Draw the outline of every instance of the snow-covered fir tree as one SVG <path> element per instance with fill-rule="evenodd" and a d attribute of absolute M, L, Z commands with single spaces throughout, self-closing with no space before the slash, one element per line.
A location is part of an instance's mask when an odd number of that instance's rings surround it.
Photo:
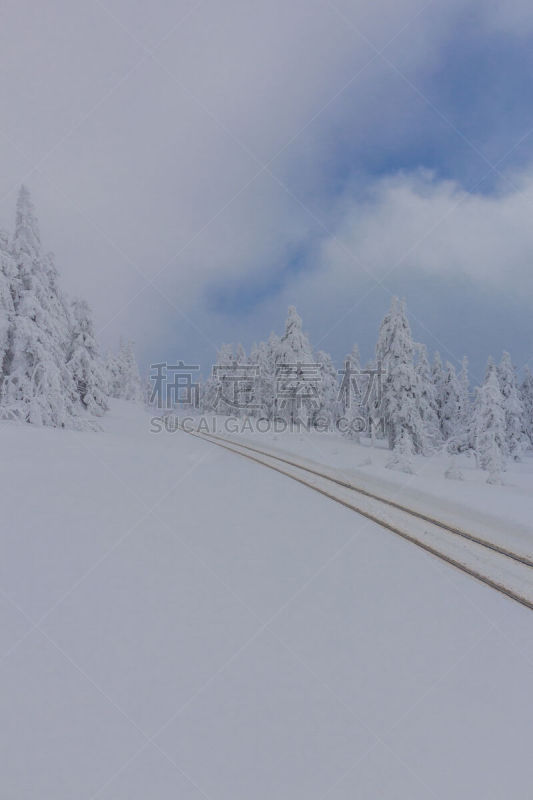
<path fill-rule="evenodd" d="M 414 362 L 414 346 L 408 321 L 406 316 L 405 303 L 394 297 L 390 308 L 381 325 L 376 350 L 376 361 L 382 365 L 383 373 L 381 407 L 389 448 L 398 450 L 398 462 L 403 461 L 406 467 L 411 453 L 424 453 L 430 451 L 431 443 L 420 410 L 419 382 L 416 374 Z M 394 466 L 393 459 L 389 465 Z"/>
<path fill-rule="evenodd" d="M 247 366 L 248 362 L 246 351 L 242 343 L 238 343 L 235 348 L 235 361 L 236 365 L 241 366 L 239 367 Z"/>
<path fill-rule="evenodd" d="M 416 371 L 419 387 L 418 391 L 419 395 L 420 411 L 425 427 L 428 440 L 433 450 L 441 444 L 442 439 L 441 434 L 436 392 L 427 353 L 427 349 L 425 345 L 416 343 L 417 358 L 416 365 Z"/>
<path fill-rule="evenodd" d="M 387 469 L 392 469 L 403 472 L 407 474 L 414 474 L 413 461 L 414 451 L 412 437 L 404 427 L 401 431 L 393 447 L 391 456 L 386 465 Z"/>
<path fill-rule="evenodd" d="M 87 301 L 77 299 L 72 302 L 72 318 L 71 341 L 67 356 L 67 365 L 73 377 L 78 395 L 83 408 L 96 416 L 101 416 L 108 408 L 106 397 L 107 383 L 104 366 L 100 357 L 95 337 L 91 313 Z"/>
<path fill-rule="evenodd" d="M 533 375 L 527 365 L 524 370 L 524 377 L 520 389 L 520 395 L 524 409 L 526 430 L 528 434 L 530 444 L 533 445 Z"/>
<path fill-rule="evenodd" d="M 359 442 L 362 425 L 366 411 L 363 405 L 365 387 L 363 383 L 363 378 L 361 371 L 360 351 L 356 342 L 350 353 L 344 358 L 339 395 L 340 410 L 343 418 L 343 424 L 341 430 L 342 434 L 355 442 Z"/>
<path fill-rule="evenodd" d="M 251 389 L 250 408 L 250 415 L 259 418 L 270 418 L 270 413 L 264 409 L 264 403 L 263 396 L 267 388 L 262 386 L 267 367 L 266 347 L 267 348 L 266 342 L 262 341 L 258 344 L 254 342 L 250 351 L 249 363 L 253 366 L 255 373 L 253 377 Z"/>
<path fill-rule="evenodd" d="M 132 341 L 121 342 L 118 356 L 120 379 L 120 392 L 119 397 L 122 399 L 135 402 L 143 402 L 143 388 L 138 366 Z"/>
<path fill-rule="evenodd" d="M 504 352 L 497 370 L 500 388 L 504 401 L 506 437 L 506 455 L 516 461 L 520 460 L 529 445 L 529 438 L 527 430 L 526 412 L 519 392 L 517 375 L 508 352 Z"/>
<path fill-rule="evenodd" d="M 320 377 L 318 385 L 318 407 L 313 416 L 313 421 L 321 428 L 333 429 L 339 416 L 339 388 L 337 372 L 330 355 L 323 351 L 316 352 L 316 362 L 319 366 L 320 370 Z"/>
<path fill-rule="evenodd" d="M 13 297 L 15 290 L 14 283 L 16 272 L 16 266 L 9 249 L 9 241 L 7 233 L 0 231 L 0 400 L 2 395 L 2 388 L 4 376 L 9 368 L 11 344 L 13 329 L 14 308 Z"/>
<path fill-rule="evenodd" d="M 440 354 L 437 350 L 435 353 L 431 371 L 435 397 L 436 408 L 439 419 L 439 423 L 442 432 L 441 413 L 443 398 L 444 370 L 442 359 Z"/>
<path fill-rule="evenodd" d="M 250 361 L 242 344 L 238 343 L 235 348 L 234 364 L 235 368 L 233 379 L 232 397 L 234 404 L 234 414 L 245 417 L 250 415 L 253 411 L 252 405 L 255 373 L 254 365 Z"/>
<path fill-rule="evenodd" d="M 445 440 L 453 440 L 460 432 L 461 390 L 454 365 L 447 361 L 444 373 L 444 377 L 441 391 L 440 418 L 442 435 Z"/>
<path fill-rule="evenodd" d="M 459 427 L 463 440 L 467 430 L 471 414 L 471 406 L 472 402 L 471 395 L 469 373 L 469 362 L 466 355 L 462 357 L 461 368 L 458 375 L 459 399 Z"/>
<path fill-rule="evenodd" d="M 144 406 L 147 410 L 151 409 L 155 409 L 159 408 L 158 404 L 158 400 L 157 393 L 154 389 L 154 384 L 152 379 L 149 377 L 144 380 L 142 387 L 143 399 Z"/>
<path fill-rule="evenodd" d="M 202 410 L 206 413 L 212 413 L 226 415 L 234 414 L 237 409 L 234 404 L 234 386 L 233 379 L 235 375 L 235 368 L 236 360 L 233 353 L 233 344 L 223 344 L 217 352 L 217 358 L 210 375 L 203 386 L 201 402 Z"/>
<path fill-rule="evenodd" d="M 309 340 L 302 330 L 302 321 L 294 306 L 290 305 L 284 333 L 279 342 L 278 350 L 275 356 L 277 393 L 276 406 L 276 413 L 291 423 L 300 420 L 305 424 L 311 419 L 317 408 L 318 402 L 318 385 L 320 381 L 320 372 L 314 360 L 313 353 Z"/>
<path fill-rule="evenodd" d="M 267 342 L 261 342 L 252 348 L 249 360 L 255 371 L 252 382 L 251 409 L 254 416 L 272 420 L 276 412 L 276 364 L 275 360 L 280 346 L 280 338 L 272 332 Z"/>
<path fill-rule="evenodd" d="M 455 457 L 452 457 L 450 464 L 446 470 L 444 474 L 446 479 L 453 480 L 463 481 L 464 479 L 463 474 L 457 465 Z"/>
<path fill-rule="evenodd" d="M 121 394 L 121 370 L 119 356 L 111 351 L 108 351 L 105 361 L 105 375 L 107 391 L 106 392 L 109 397 L 116 398 L 120 398 Z"/>
<path fill-rule="evenodd" d="M 368 432 L 373 446 L 375 445 L 377 440 L 386 438 L 387 434 L 384 423 L 382 411 L 382 401 L 384 374 L 383 365 L 375 359 L 369 359 L 363 368 L 360 385 L 361 389 L 361 413 L 364 423 L 364 429 Z"/>
<path fill-rule="evenodd" d="M 67 302 L 58 285 L 57 272 L 52 257 L 42 253 L 38 224 L 28 190 L 22 186 L 17 203 L 16 224 L 12 250 L 17 272 L 13 284 L 13 298 L 14 312 L 9 363 L 3 382 L 2 405 L 6 414 L 38 425 L 65 426 L 74 425 L 79 407 L 75 383 L 66 364 L 66 353 L 70 332 L 70 320 Z"/>
<path fill-rule="evenodd" d="M 488 483 L 497 484 L 502 484 L 502 472 L 505 468 L 506 438 L 506 427 L 504 399 L 501 391 L 496 368 L 490 359 L 484 382 L 477 390 L 473 409 L 472 426 L 472 436 L 473 446 L 479 466 L 489 472 Z"/>

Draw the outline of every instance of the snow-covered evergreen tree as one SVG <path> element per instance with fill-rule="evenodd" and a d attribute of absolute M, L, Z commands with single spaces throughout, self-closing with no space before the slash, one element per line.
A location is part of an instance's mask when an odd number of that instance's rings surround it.
<path fill-rule="evenodd" d="M 383 366 L 379 361 L 371 358 L 365 365 L 362 371 L 361 388 L 361 409 L 363 418 L 365 422 L 365 430 L 369 433 L 372 445 L 373 447 L 378 439 L 388 438 L 387 432 L 383 417 L 382 400 L 384 377 L 385 379 Z"/>
<path fill-rule="evenodd" d="M 360 353 L 358 346 L 355 342 L 351 352 L 344 358 L 340 391 L 340 412 L 343 418 L 342 434 L 348 438 L 358 443 L 360 439 L 361 428 L 368 411 L 363 405 L 366 387 L 361 370 Z"/>
<path fill-rule="evenodd" d="M 399 448 L 403 460 L 407 464 L 410 452 L 421 453 L 428 452 L 431 445 L 420 409 L 419 383 L 414 366 L 414 346 L 405 309 L 405 304 L 395 297 L 392 302 L 390 310 L 382 321 L 376 351 L 376 361 L 382 364 L 383 372 L 381 408 L 390 449 Z"/>
<path fill-rule="evenodd" d="M 77 299 L 72 302 L 72 319 L 71 342 L 67 356 L 67 365 L 73 377 L 78 395 L 82 406 L 93 415 L 100 416 L 106 411 L 108 407 L 106 399 L 107 385 L 104 366 L 101 360 L 95 338 L 93 324 L 90 309 L 86 301 Z"/>
<path fill-rule="evenodd" d="M 512 363 L 511 358 L 508 352 L 504 352 L 497 370 L 500 388 L 504 400 L 506 435 L 506 454 L 515 461 L 519 461 L 529 445 L 529 440 L 527 429 L 526 415 L 518 387 L 518 382 L 515 368 Z"/>
<path fill-rule="evenodd" d="M 14 282 L 13 302 L 15 312 L 13 321 L 10 362 L 3 384 L 2 403 L 6 414 L 40 425 L 63 426 L 74 425 L 77 408 L 77 394 L 73 379 L 66 365 L 66 350 L 69 338 L 70 321 L 67 303 L 60 290 L 52 257 L 43 255 L 37 221 L 28 190 L 22 186 L 18 197 L 15 233 L 12 250 L 17 272 Z"/>
<path fill-rule="evenodd" d="M 419 385 L 419 407 L 426 431 L 427 438 L 433 450 L 441 444 L 442 439 L 441 434 L 436 392 L 429 363 L 426 346 L 422 344 L 417 344 L 416 347 L 417 354 L 416 373 Z"/>
<path fill-rule="evenodd" d="M 254 416 L 272 420 L 276 413 L 276 356 L 280 347 L 280 338 L 272 332 L 267 342 L 261 342 L 252 348 L 249 361 L 255 367 L 256 371 L 252 384 L 251 405 Z"/>
<path fill-rule="evenodd" d="M 391 456 L 385 468 L 396 470 L 409 474 L 414 474 L 413 463 L 413 445 L 412 438 L 409 432 L 404 428 L 399 435 L 394 444 Z"/>
<path fill-rule="evenodd" d="M 12 335 L 13 335 L 13 320 L 15 311 L 13 300 L 15 289 L 16 266 L 9 249 L 9 242 L 7 233 L 0 231 L 0 403 L 1 401 L 3 380 L 9 367 Z"/>
<path fill-rule="evenodd" d="M 233 384 L 232 392 L 231 396 L 234 402 L 233 414 L 235 414 L 246 417 L 253 414 L 254 410 L 252 406 L 254 391 L 254 366 L 246 354 L 244 346 L 239 342 L 235 348 Z"/>
<path fill-rule="evenodd" d="M 229 344 L 223 344 L 218 351 L 216 363 L 213 367 L 211 374 L 205 383 L 202 395 L 202 410 L 207 413 L 224 414 L 229 415 L 235 413 L 236 409 L 233 403 L 233 393 L 234 389 L 232 379 L 235 373 L 234 367 L 236 362 L 233 353 L 233 346 Z"/>
<path fill-rule="evenodd" d="M 448 361 L 445 368 L 442 389 L 440 413 L 441 428 L 442 434 L 445 440 L 453 440 L 460 432 L 461 390 L 454 366 Z"/>
<path fill-rule="evenodd" d="M 136 402 L 143 402 L 144 396 L 144 387 L 140 376 L 132 342 L 120 339 L 118 354 L 109 353 L 107 357 L 104 375 L 104 380 L 107 385 L 107 394 L 111 397 Z"/>
<path fill-rule="evenodd" d="M 110 351 L 107 354 L 105 361 L 105 373 L 106 393 L 109 397 L 116 398 L 121 398 L 121 372 L 120 361 L 118 355 Z"/>
<path fill-rule="evenodd" d="M 316 411 L 318 403 L 318 386 L 320 379 L 320 371 L 314 360 L 311 346 L 309 341 L 302 329 L 302 321 L 294 306 L 289 306 L 284 335 L 280 338 L 278 350 L 275 356 L 276 374 L 276 413 L 291 423 L 299 420 L 306 424 Z"/>
<path fill-rule="evenodd" d="M 258 344 L 254 342 L 250 351 L 249 362 L 253 367 L 256 374 L 252 377 L 250 411 L 251 415 L 255 417 L 265 418 L 269 418 L 269 414 L 264 411 L 263 404 L 262 372 L 265 368 L 264 363 L 266 360 L 266 343 L 262 341 Z"/>
<path fill-rule="evenodd" d="M 442 359 L 440 354 L 437 350 L 434 355 L 434 358 L 432 366 L 432 378 L 434 389 L 437 413 L 439 418 L 439 422 L 442 432 L 442 419 L 441 412 L 443 400 L 444 369 Z"/>
<path fill-rule="evenodd" d="M 338 399 L 339 389 L 336 369 L 329 354 L 323 351 L 316 352 L 316 363 L 320 365 L 320 380 L 318 386 L 318 400 L 319 406 L 313 416 L 314 421 L 322 427 L 333 428 L 339 416 L 339 404 Z"/>
<path fill-rule="evenodd" d="M 143 397 L 143 401 L 144 405 L 147 410 L 159 408 L 157 394 L 154 390 L 154 385 L 152 379 L 148 377 L 144 380 L 142 388 Z"/>
<path fill-rule="evenodd" d="M 533 375 L 528 367 L 526 365 L 524 372 L 524 377 L 520 389 L 520 394 L 522 402 L 524 408 L 526 428 L 530 442 L 533 446 Z"/>
<path fill-rule="evenodd" d="M 496 370 L 496 375 L 497 373 L 497 368 L 495 363 L 495 359 L 490 354 L 487 360 L 487 366 L 486 364 L 484 379 L 486 380 L 489 375 L 490 371 Z"/>
<path fill-rule="evenodd" d="M 463 356 L 460 371 L 458 375 L 459 399 L 459 429 L 463 442 L 467 431 L 471 414 L 471 404 L 472 404 L 470 387 L 469 372 L 469 362 L 467 356 Z"/>
<path fill-rule="evenodd" d="M 127 341 L 121 345 L 119 352 L 119 360 L 121 379 L 121 392 L 120 397 L 126 400 L 136 402 L 142 402 L 143 398 L 143 388 L 138 366 L 133 347 L 133 342 Z"/>
<path fill-rule="evenodd" d="M 490 360 L 483 385 L 476 390 L 476 396 L 473 410 L 472 429 L 473 444 L 479 466 L 490 473 L 487 482 L 495 484 L 502 483 L 501 474 L 505 467 L 506 433 L 504 398 L 501 392 L 496 367 Z"/>
<path fill-rule="evenodd" d="M 461 471 L 457 465 L 455 458 L 452 458 L 449 466 L 445 472 L 445 478 L 450 480 L 454 480 L 463 481 L 464 477 Z"/>
<path fill-rule="evenodd" d="M 237 365 L 241 366 L 245 366 L 249 363 L 246 354 L 244 346 L 240 343 L 238 343 L 235 348 L 235 361 Z"/>

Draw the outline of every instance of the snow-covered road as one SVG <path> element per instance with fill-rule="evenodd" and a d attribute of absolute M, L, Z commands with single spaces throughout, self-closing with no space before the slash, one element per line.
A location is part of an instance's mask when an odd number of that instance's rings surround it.
<path fill-rule="evenodd" d="M 2 512 L 0 583 L 1 786 L 6 798 L 134 800 L 180 798 L 298 800 L 465 798 L 501 799 L 528 795 L 533 715 L 533 613 L 473 581 L 369 521 L 278 474 L 183 433 L 150 435 L 147 416 L 131 405 L 116 403 L 102 435 L 0 425 Z"/>
<path fill-rule="evenodd" d="M 201 433 L 184 429 L 193 436 L 200 437 L 252 461 L 274 470 L 339 503 L 436 556 L 533 610 L 533 562 L 528 553 L 510 550 L 514 542 L 504 529 L 500 529 L 497 537 L 478 536 L 459 527 L 452 527 L 445 521 L 404 504 L 400 486 L 392 497 L 381 492 L 378 484 L 374 491 L 363 488 L 338 470 L 333 470 L 290 454 L 246 444 L 240 438 Z"/>

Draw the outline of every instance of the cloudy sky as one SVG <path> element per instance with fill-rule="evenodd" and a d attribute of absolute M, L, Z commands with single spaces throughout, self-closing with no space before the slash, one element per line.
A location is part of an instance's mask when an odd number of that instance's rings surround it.
<path fill-rule="evenodd" d="M 0 11 L 0 222 L 11 227 L 18 184 L 26 182 L 33 194 L 46 247 L 55 252 L 66 289 L 91 301 L 103 345 L 114 347 L 121 333 L 135 340 L 140 362 L 178 358 L 210 365 L 220 342 L 240 340 L 247 346 L 282 327 L 288 303 L 297 305 L 314 344 L 340 360 L 355 340 L 370 357 L 379 323 L 394 293 L 406 298 L 415 336 L 453 361 L 468 353 L 477 374 L 488 356 L 509 348 L 517 364 L 533 363 L 532 313 L 533 293 L 533 13 L 527 0 L 176 0 L 2 0 Z"/>

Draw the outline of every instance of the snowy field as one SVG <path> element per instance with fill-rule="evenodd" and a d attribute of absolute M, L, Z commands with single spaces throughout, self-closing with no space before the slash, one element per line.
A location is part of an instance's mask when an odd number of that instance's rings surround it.
<path fill-rule="evenodd" d="M 170 797 L 218 800 L 349 800 L 405 800 L 527 797 L 531 786 L 529 765 L 533 725 L 533 614 L 341 506 L 280 475 L 186 434 L 150 434 L 148 414 L 134 405 L 114 401 L 101 434 L 41 429 L 9 422 L 0 423 L 2 507 L 2 559 L 0 565 L 1 796 L 12 799 L 165 800 Z M 531 486 L 531 462 L 508 469 L 505 487 L 486 487 L 482 475 L 463 463 L 464 484 L 443 480 L 444 462 L 426 459 L 417 479 L 383 469 L 386 453 L 372 452 L 372 465 L 357 466 L 370 452 L 332 436 L 254 439 L 343 470 L 355 470 L 391 490 L 407 480 L 405 499 L 423 496 L 451 514 L 454 504 L 471 500 L 471 520 L 483 514 L 526 527 L 525 499 Z"/>

